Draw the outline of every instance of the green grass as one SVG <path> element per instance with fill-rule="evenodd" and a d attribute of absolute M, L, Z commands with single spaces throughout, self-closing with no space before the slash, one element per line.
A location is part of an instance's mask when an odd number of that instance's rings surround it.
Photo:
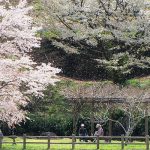
<path fill-rule="evenodd" d="M 146 78 L 142 77 L 144 78 L 131 79 L 127 81 L 128 84 L 136 87 L 147 88 L 149 88 L 150 86 L 150 76 L 149 76 Z"/>
<path fill-rule="evenodd" d="M 102 85 L 105 84 L 110 84 L 114 82 L 108 80 L 102 81 L 86 81 L 74 80 L 67 78 L 61 78 L 61 81 L 57 83 L 57 88 L 59 89 L 67 87 L 75 88 L 79 86 L 89 87 L 93 85 L 102 84 Z M 134 78 L 126 81 L 126 85 L 130 85 L 134 87 L 146 88 L 150 88 L 150 76 L 146 76 L 148 77 Z"/>
<path fill-rule="evenodd" d="M 108 144 L 109 143 L 104 144 L 100 144 L 100 149 L 98 150 L 121 150 L 121 142 L 119 141 L 113 141 L 112 144 Z M 75 150 L 96 150 L 96 143 L 93 144 L 93 143 L 87 144 L 85 141 L 84 144 L 81 144 L 75 145 Z M 134 145 L 138 143 L 136 142 L 134 142 L 130 145 L 125 146 L 125 150 L 144 150 L 146 149 L 145 144 L 144 142 L 137 142 L 143 144 L 144 145 Z M 3 144 L 2 149 L 3 150 L 22 150 L 23 146 L 22 142 L 21 144 L 16 143 L 18 144 Z M 47 150 L 47 144 L 27 144 L 26 149 L 27 150 Z M 51 150 L 71 150 L 72 146 L 71 144 L 55 144 L 51 145 Z M 57 139 L 55 140 L 51 140 L 51 142 L 56 143 L 65 143 L 63 142 L 71 143 L 72 140 L 70 139 Z M 27 142 L 47 142 L 47 140 L 33 139 L 27 139 Z M 17 138 L 16 141 L 17 142 L 21 142 L 24 141 L 20 138 Z M 4 141 L 12 141 L 11 139 L 5 138 Z M 105 141 L 100 141 L 101 143 Z M 119 143 L 117 144 L 113 144 L 114 143 Z M 79 140 L 76 141 L 79 142 Z"/>

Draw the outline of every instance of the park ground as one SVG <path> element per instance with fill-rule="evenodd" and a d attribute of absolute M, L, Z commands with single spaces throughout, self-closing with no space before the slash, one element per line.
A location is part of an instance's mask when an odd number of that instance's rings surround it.
<path fill-rule="evenodd" d="M 32 144 L 28 143 L 27 143 L 26 148 L 26 150 L 47 150 L 47 140 L 45 139 L 27 139 L 27 142 L 34 142 L 36 142 Z M 121 141 L 112 141 L 111 144 L 105 143 L 107 144 L 100 144 L 100 146 L 99 150 L 121 150 Z M 21 143 L 13 144 L 3 144 L 2 149 L 3 150 L 21 150 L 23 149 L 23 145 L 22 143 L 23 139 L 22 138 L 18 138 L 17 137 L 16 142 L 20 142 Z M 146 150 L 145 142 L 136 141 L 131 144 L 129 144 L 126 146 L 125 146 L 124 150 Z M 85 141 L 84 144 L 81 144 L 75 145 L 75 150 L 96 150 L 96 143 L 93 144 L 93 143 L 88 142 L 88 145 Z M 66 144 L 55 144 L 51 145 L 51 150 L 70 150 L 72 149 L 72 145 L 70 144 L 64 145 Z M 72 140 L 70 139 L 57 139 L 55 140 L 51 140 L 51 142 L 56 143 L 71 143 Z M 12 142 L 12 139 L 8 138 L 4 138 L 4 142 Z M 40 144 L 40 142 L 45 142 L 45 144 Z M 104 141 L 100 141 L 100 143 L 104 143 Z M 112 144 L 114 143 L 119 143 L 117 144 Z M 140 143 L 140 145 L 137 144 Z M 79 142 L 78 140 L 77 142 Z"/>

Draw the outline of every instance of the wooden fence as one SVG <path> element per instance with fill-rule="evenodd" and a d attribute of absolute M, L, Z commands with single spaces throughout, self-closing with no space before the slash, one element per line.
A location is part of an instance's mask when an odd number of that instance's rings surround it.
<path fill-rule="evenodd" d="M 49 136 L 51 135 L 45 136 L 27 136 L 25 133 L 23 136 L 0 136 L 0 149 L 2 149 L 4 143 L 5 144 L 22 144 L 22 148 L 23 150 L 27 149 L 27 144 L 46 144 L 47 146 L 47 150 L 51 150 L 51 145 L 55 144 L 59 145 L 63 144 L 67 144 L 71 145 L 71 149 L 74 150 L 75 150 L 75 146 L 78 144 L 87 144 L 85 145 L 91 144 L 96 146 L 96 150 L 99 150 L 101 145 L 103 144 L 117 144 L 117 146 L 120 142 L 120 149 L 123 150 L 125 149 L 125 145 L 127 144 L 140 145 L 144 145 L 146 146 L 146 150 L 150 150 L 149 145 L 149 135 L 145 136 L 133 136 L 127 137 L 123 135 L 121 136 L 86 136 L 88 137 L 82 136 L 74 136 L 76 135 L 68 136 Z M 50 140 L 54 139 L 69 139 L 67 138 L 71 139 L 71 142 L 57 143 Z M 36 142 L 30 141 L 32 142 L 27 142 L 27 139 L 44 139 L 48 141 L 44 142 Z M 81 139 L 83 138 L 86 140 L 95 140 L 92 142 L 83 142 L 76 139 Z M 4 141 L 4 138 L 11 138 L 12 140 L 12 142 L 8 141 Z M 138 140 L 143 141 L 142 143 L 140 142 L 133 143 L 128 141 L 134 141 L 132 140 L 140 141 Z M 16 139 L 18 137 L 24 140 L 21 141 L 17 142 Z M 102 143 L 102 140 L 107 141 Z M 115 141 L 120 141 L 119 143 L 117 142 L 115 143 Z M 111 140 L 113 140 L 113 143 L 111 143 Z"/>

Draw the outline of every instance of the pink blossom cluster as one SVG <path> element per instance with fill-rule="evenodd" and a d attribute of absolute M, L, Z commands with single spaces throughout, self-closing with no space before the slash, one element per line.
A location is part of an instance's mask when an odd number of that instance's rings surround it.
<path fill-rule="evenodd" d="M 0 120 L 6 122 L 10 126 L 18 123 L 27 118 L 25 116 L 26 112 L 20 109 L 27 104 L 29 100 L 27 95 L 43 96 L 42 91 L 50 84 L 55 84 L 58 80 L 56 74 L 60 72 L 60 69 L 52 67 L 50 63 L 46 64 L 37 65 L 31 58 L 28 54 L 28 52 L 31 52 L 33 47 L 40 47 L 40 38 L 36 38 L 36 33 L 39 29 L 39 27 L 33 27 L 32 17 L 28 15 L 32 8 L 31 6 L 27 6 L 27 0 L 20 0 L 17 6 L 12 6 L 9 0 L 0 0 L 0 18 L 2 18 L 0 24 L 0 67 Z"/>

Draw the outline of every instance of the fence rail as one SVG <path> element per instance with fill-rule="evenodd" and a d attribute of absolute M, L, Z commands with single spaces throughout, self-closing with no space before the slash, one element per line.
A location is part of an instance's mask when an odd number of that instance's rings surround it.
<path fill-rule="evenodd" d="M 75 150 L 75 147 L 78 143 L 78 145 L 83 144 L 87 144 L 85 145 L 91 144 L 96 146 L 96 150 L 99 150 L 101 144 L 119 144 L 119 143 L 111 143 L 111 140 L 118 140 L 120 141 L 120 145 L 121 150 L 123 150 L 125 149 L 125 145 L 128 144 L 140 145 L 144 145 L 146 146 L 146 150 L 150 150 L 149 145 L 149 139 L 150 139 L 149 135 L 145 136 L 130 136 L 130 137 L 122 135 L 123 136 L 74 136 L 76 135 L 68 136 L 49 136 L 51 135 L 45 136 L 28 136 L 25 134 L 22 136 L 2 136 L 1 134 L 0 139 L 0 149 L 2 149 L 3 144 L 22 144 L 23 146 L 23 150 L 24 150 L 27 148 L 27 144 L 46 144 L 47 146 L 47 150 L 51 150 L 51 145 L 55 144 L 59 144 L 59 145 L 63 144 L 67 144 L 71 145 L 72 148 L 70 149 Z M 68 139 L 68 138 L 72 140 L 69 142 L 62 142 L 64 143 L 58 142 L 54 142 L 50 140 L 54 139 L 52 140 L 59 139 Z M 48 141 L 42 142 L 36 142 L 30 141 L 32 142 L 27 142 L 27 139 L 44 139 Z M 128 141 L 139 140 L 140 140 L 145 141 L 142 143 L 134 143 Z M 87 140 L 91 140 L 93 142 L 87 142 L 77 141 L 77 139 Z M 5 138 L 11 138 L 12 140 L 12 142 L 8 142 L 3 140 Z M 22 141 L 17 142 L 16 139 L 18 137 L 22 139 Z M 100 142 L 100 140 L 103 140 L 108 142 Z"/>

